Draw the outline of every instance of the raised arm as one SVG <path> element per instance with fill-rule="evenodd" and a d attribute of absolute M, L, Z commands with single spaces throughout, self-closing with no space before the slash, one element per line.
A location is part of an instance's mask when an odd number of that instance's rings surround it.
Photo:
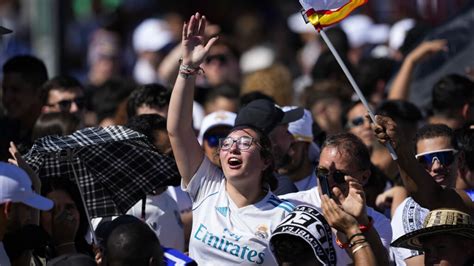
<path fill-rule="evenodd" d="M 431 210 L 441 208 L 454 208 L 474 215 L 474 204 L 466 194 L 462 191 L 457 191 L 453 189 L 441 187 L 421 165 L 417 161 L 411 144 L 403 144 L 402 140 L 404 140 L 402 133 L 398 130 L 395 122 L 389 117 L 376 115 L 376 124 L 372 125 L 377 138 L 383 144 L 388 141 L 392 144 L 398 156 L 397 162 L 399 167 L 403 183 L 408 192 L 415 200 L 419 204 L 423 207 Z"/>
<path fill-rule="evenodd" d="M 431 55 L 443 50 L 446 50 L 446 40 L 435 40 L 431 41 L 426 41 L 422 43 L 406 56 L 399 71 L 398 72 L 389 90 L 388 100 L 407 100 L 410 92 L 409 89 L 412 78 L 412 74 L 417 64 L 423 60 Z"/>
<path fill-rule="evenodd" d="M 199 74 L 200 68 L 199 68 L 210 48 L 217 38 L 212 38 L 205 44 L 204 32 L 206 24 L 206 18 L 198 13 L 192 16 L 188 22 L 183 25 L 182 38 L 182 61 L 180 67 L 179 74 L 176 80 L 171 97 L 168 114 L 167 127 L 173 151 L 179 171 L 183 179 L 184 184 L 188 184 L 191 178 L 196 172 L 204 157 L 204 153 L 197 140 L 192 125 L 192 112 L 196 74 Z"/>

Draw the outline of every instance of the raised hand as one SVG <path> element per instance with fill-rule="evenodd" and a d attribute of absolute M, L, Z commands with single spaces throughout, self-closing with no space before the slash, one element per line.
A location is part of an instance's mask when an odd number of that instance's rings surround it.
<path fill-rule="evenodd" d="M 401 133 L 397 129 L 397 124 L 389 117 L 377 115 L 375 117 L 376 123 L 371 124 L 373 130 L 376 137 L 380 143 L 384 144 L 388 142 L 396 149 L 400 146 Z"/>
<path fill-rule="evenodd" d="M 196 15 L 192 15 L 188 22 L 184 23 L 183 27 L 182 36 L 182 40 L 183 58 L 183 64 L 190 67 L 197 68 L 202 63 L 208 52 L 210 48 L 214 43 L 217 39 L 217 37 L 213 37 L 206 42 L 205 31 L 207 22 L 205 17 L 198 13 L 194 14 Z"/>
<path fill-rule="evenodd" d="M 344 211 L 341 206 L 337 205 L 335 201 L 326 195 L 321 196 L 322 203 L 321 207 L 322 207 L 323 214 L 330 226 L 343 233 L 347 235 L 354 233 L 350 232 L 358 229 L 358 224 L 355 218 L 351 215 Z"/>
<path fill-rule="evenodd" d="M 364 192 L 363 187 L 360 183 L 353 181 L 348 181 L 348 193 L 346 197 L 338 187 L 333 187 L 332 191 L 335 196 L 341 204 L 341 206 L 345 212 L 351 215 L 356 219 L 359 224 L 365 224 L 369 223 L 366 211 L 366 201 Z"/>
<path fill-rule="evenodd" d="M 426 41 L 422 43 L 418 46 L 407 56 L 407 60 L 411 60 L 411 62 L 416 63 L 417 63 L 432 55 L 441 51 L 447 51 L 447 40 L 445 40 L 439 39 L 441 40 L 436 40 Z"/>

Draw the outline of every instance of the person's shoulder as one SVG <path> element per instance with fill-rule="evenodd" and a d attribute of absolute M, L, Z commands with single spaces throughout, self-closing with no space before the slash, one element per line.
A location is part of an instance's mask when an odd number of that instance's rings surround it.
<path fill-rule="evenodd" d="M 313 188 L 313 189 L 302 191 L 286 194 L 277 196 L 280 198 L 288 201 L 292 203 L 296 206 L 304 204 L 313 206 L 319 208 L 321 207 L 321 200 L 318 194 L 317 188 Z"/>

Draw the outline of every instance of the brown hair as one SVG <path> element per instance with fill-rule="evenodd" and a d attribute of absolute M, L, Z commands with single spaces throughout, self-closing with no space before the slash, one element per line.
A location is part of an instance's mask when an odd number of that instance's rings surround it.
<path fill-rule="evenodd" d="M 281 64 L 275 64 L 267 68 L 253 72 L 245 76 L 242 83 L 241 95 L 256 91 L 259 91 L 273 98 L 278 105 L 283 106 L 291 105 L 293 98 L 293 91 L 291 74 L 288 68 Z"/>

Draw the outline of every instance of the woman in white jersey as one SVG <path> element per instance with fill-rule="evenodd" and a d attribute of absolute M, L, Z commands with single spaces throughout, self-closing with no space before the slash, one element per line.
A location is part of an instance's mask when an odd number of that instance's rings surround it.
<path fill-rule="evenodd" d="M 183 26 L 182 43 L 182 59 L 179 73 L 173 90 L 169 107 L 167 126 L 174 154 L 182 179 L 182 186 L 190 195 L 193 201 L 193 226 L 190 241 L 190 256 L 197 261 L 199 265 L 231 265 L 235 264 L 246 265 L 272 265 L 276 264 L 268 248 L 268 241 L 271 232 L 295 206 L 279 199 L 270 192 L 271 185 L 276 183 L 273 174 L 273 160 L 271 154 L 271 145 L 268 137 L 256 129 L 248 127 L 235 127 L 225 139 L 221 141 L 219 154 L 222 170 L 212 164 L 205 156 L 196 138 L 192 125 L 192 109 L 195 79 L 197 74 L 201 74 L 200 65 L 205 58 L 210 48 L 218 38 L 212 38 L 206 43 L 204 35 L 206 18 L 197 13 Z"/>

